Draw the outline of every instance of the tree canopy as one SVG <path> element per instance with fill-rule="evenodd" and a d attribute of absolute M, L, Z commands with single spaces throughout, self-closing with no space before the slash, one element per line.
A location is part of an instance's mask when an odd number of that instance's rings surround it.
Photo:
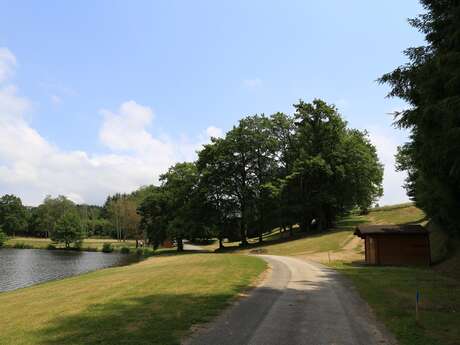
<path fill-rule="evenodd" d="M 0 199 L 0 226 L 6 234 L 14 236 L 16 232 L 21 232 L 26 228 L 27 224 L 27 213 L 26 209 L 22 204 L 21 199 L 16 196 L 9 194 L 5 194 Z"/>
<path fill-rule="evenodd" d="M 161 186 L 141 204 L 142 225 L 155 245 L 168 238 L 176 239 L 180 251 L 182 238 L 200 238 L 218 237 L 221 247 L 224 238 L 241 241 L 241 245 L 246 245 L 248 236 L 263 239 L 262 234 L 276 227 L 291 228 L 298 223 L 305 232 L 314 227 L 320 230 L 330 227 L 337 217 L 355 208 L 366 211 L 382 193 L 383 168 L 378 159 L 375 148 L 370 142 L 366 133 L 355 129 L 349 129 L 335 107 L 317 99 L 310 103 L 300 101 L 295 106 L 294 116 L 277 113 L 270 116 L 259 114 L 243 118 L 221 138 L 214 138 L 198 152 L 198 160 L 194 163 L 178 163 L 161 176 Z"/>
<path fill-rule="evenodd" d="M 452 232 L 458 231 L 460 219 L 460 137 L 460 2 L 454 1 L 421 0 L 427 12 L 410 21 L 411 25 L 425 34 L 427 45 L 407 49 L 405 53 L 410 62 L 383 76 L 379 81 L 389 84 L 392 88 L 388 96 L 401 98 L 409 104 L 409 108 L 395 113 L 396 126 L 411 130 L 410 141 L 399 148 L 397 156 L 397 168 L 408 172 L 406 186 L 409 195 L 427 215 Z"/>

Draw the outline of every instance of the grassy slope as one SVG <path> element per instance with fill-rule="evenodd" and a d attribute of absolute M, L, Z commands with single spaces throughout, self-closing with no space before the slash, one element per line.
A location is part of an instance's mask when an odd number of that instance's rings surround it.
<path fill-rule="evenodd" d="M 25 344 L 72 345 L 101 344 L 178 344 L 181 338 L 193 324 L 204 322 L 215 315 L 239 292 L 250 284 L 266 267 L 263 261 L 253 257 L 219 254 L 191 254 L 168 257 L 153 258 L 134 265 L 103 270 L 15 291 L 0 294 L 0 344 Z"/>
<path fill-rule="evenodd" d="M 353 215 L 344 218 L 337 222 L 337 227 L 329 232 L 311 235 L 305 235 L 300 233 L 298 228 L 295 228 L 293 239 L 283 240 L 283 236 L 287 236 L 287 233 L 280 233 L 279 229 L 274 230 L 271 234 L 265 234 L 263 245 L 257 245 L 257 240 L 251 238 L 249 242 L 254 246 L 249 249 L 239 250 L 237 242 L 228 243 L 224 244 L 227 248 L 236 249 L 241 252 L 247 253 L 255 250 L 266 254 L 298 256 L 307 256 L 310 254 L 324 253 L 327 258 L 327 252 L 332 252 L 339 253 L 344 250 L 348 251 L 353 250 L 355 255 L 351 257 L 358 259 L 363 255 L 357 253 L 362 250 L 362 246 L 358 243 L 356 247 L 350 248 L 344 248 L 348 243 L 354 239 L 353 231 L 355 226 L 366 223 L 381 224 L 401 224 L 413 222 L 422 222 L 425 218 L 423 212 L 415 207 L 411 204 L 403 204 L 390 207 L 384 207 L 371 212 L 367 215 L 362 216 L 358 215 Z M 217 248 L 217 243 L 202 247 L 207 249 L 212 250 Z M 315 255 L 315 259 L 319 256 Z"/>

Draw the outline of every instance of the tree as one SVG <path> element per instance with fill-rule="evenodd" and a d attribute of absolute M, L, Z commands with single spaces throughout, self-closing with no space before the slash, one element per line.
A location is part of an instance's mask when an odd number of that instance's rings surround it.
<path fill-rule="evenodd" d="M 75 211 L 68 211 L 59 218 L 55 225 L 54 229 L 51 233 L 51 237 L 52 241 L 59 243 L 64 243 L 66 248 L 69 248 L 71 243 L 77 242 L 81 241 L 84 237 L 84 231 L 80 219 L 78 215 Z"/>
<path fill-rule="evenodd" d="M 45 237 L 50 237 L 50 233 L 54 231 L 57 222 L 62 216 L 68 212 L 72 211 L 76 211 L 76 205 L 70 200 L 64 196 L 61 195 L 55 198 L 48 195 L 44 200 L 44 201 L 38 208 L 37 213 L 38 221 L 38 225 L 45 233 Z"/>
<path fill-rule="evenodd" d="M 408 172 L 406 187 L 408 194 L 427 215 L 449 231 L 458 232 L 460 220 L 460 141 L 460 65 L 459 61 L 460 41 L 460 2 L 454 1 L 421 0 L 427 12 L 410 21 L 410 24 L 426 35 L 427 45 L 408 49 L 404 52 L 410 62 L 381 77 L 380 82 L 389 84 L 392 88 L 388 96 L 401 98 L 409 104 L 409 108 L 395 113 L 395 125 L 400 128 L 410 129 L 411 133 L 409 142 L 399 148 L 397 159 L 397 168 Z"/>
<path fill-rule="evenodd" d="M 168 171 L 160 176 L 161 186 L 156 188 L 144 199 L 139 208 L 139 212 L 141 216 L 141 227 L 146 233 L 151 244 L 156 248 L 167 239 L 176 241 L 178 251 L 183 251 L 183 239 L 191 238 L 200 234 L 205 227 L 203 223 L 205 220 L 200 217 L 198 211 L 201 207 L 202 203 L 197 200 L 197 189 L 199 179 L 195 163 L 178 163 L 168 169 Z"/>
<path fill-rule="evenodd" d="M 202 214 L 205 218 L 212 232 L 219 241 L 219 249 L 223 248 L 223 242 L 224 238 L 239 238 L 235 233 L 235 229 L 233 226 L 237 217 L 238 209 L 238 200 L 235 195 L 233 185 L 233 179 L 231 173 L 232 162 L 229 159 L 225 141 L 222 139 L 213 138 L 210 144 L 205 145 L 203 149 L 198 154 L 197 168 L 200 177 L 198 189 L 203 199 L 202 204 Z"/>
<path fill-rule="evenodd" d="M 140 227 L 140 216 L 137 211 L 138 205 L 136 201 L 131 198 L 129 199 L 127 198 L 123 200 L 122 205 L 124 232 L 126 237 L 130 238 L 134 238 L 136 242 L 136 249 L 139 245 L 139 241 L 143 239 L 144 237 L 143 231 Z"/>
<path fill-rule="evenodd" d="M 166 228 L 168 238 L 177 240 L 177 251 L 183 251 L 183 239 L 190 237 L 190 234 L 196 230 L 197 224 L 197 219 L 193 217 L 195 204 L 195 192 L 198 185 L 198 175 L 195 163 L 177 163 L 164 174 L 160 176 L 165 200 L 165 212 L 168 225 Z"/>
<path fill-rule="evenodd" d="M 156 187 L 152 193 L 144 199 L 138 209 L 141 219 L 140 224 L 140 228 L 145 232 L 150 244 L 156 249 L 168 238 L 168 201 L 162 187 Z"/>
<path fill-rule="evenodd" d="M 20 198 L 13 195 L 6 194 L 0 198 L 0 226 L 8 235 L 15 236 L 16 232 L 20 232 L 26 229 L 27 225 L 27 212 L 25 207 L 23 206 Z"/>
<path fill-rule="evenodd" d="M 347 129 L 347 125 L 334 106 L 326 104 L 323 100 L 316 99 L 311 103 L 300 102 L 294 106 L 296 110 L 295 119 L 296 126 L 294 151 L 291 155 L 293 163 L 291 168 L 284 180 L 283 186 L 291 196 L 289 200 L 303 231 L 308 230 L 313 223 L 320 230 L 330 227 L 333 223 L 337 216 L 357 206 L 366 209 L 382 194 L 382 188 L 383 168 L 378 159 L 375 148 L 366 137 L 367 134 L 356 130 Z"/>

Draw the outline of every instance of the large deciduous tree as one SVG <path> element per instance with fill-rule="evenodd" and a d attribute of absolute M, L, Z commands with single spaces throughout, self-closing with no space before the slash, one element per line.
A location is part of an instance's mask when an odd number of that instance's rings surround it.
<path fill-rule="evenodd" d="M 401 98 L 409 104 L 408 109 L 395 113 L 397 127 L 411 130 L 410 141 L 400 148 L 397 157 L 397 169 L 408 171 L 406 186 L 409 195 L 426 213 L 430 217 L 452 232 L 458 232 L 460 219 L 460 147 L 460 1 L 421 0 L 427 12 L 409 22 L 424 34 L 428 45 L 408 49 L 404 52 L 409 59 L 408 63 L 383 76 L 380 81 L 393 87 L 388 96 Z"/>

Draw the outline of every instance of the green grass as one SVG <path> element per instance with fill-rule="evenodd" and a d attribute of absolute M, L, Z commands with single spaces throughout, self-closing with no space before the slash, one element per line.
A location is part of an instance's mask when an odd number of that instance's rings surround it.
<path fill-rule="evenodd" d="M 179 344 L 181 339 L 194 324 L 205 322 L 217 314 L 240 292 L 246 288 L 267 267 L 263 261 L 254 257 L 223 254 L 189 254 L 166 257 L 155 257 L 134 265 L 107 269 L 11 292 L 0 293 L 0 343 L 5 344 L 25 345 L 34 344 L 47 345 L 132 344 Z"/>
<path fill-rule="evenodd" d="M 360 294 L 370 305 L 379 319 L 383 321 L 391 332 L 396 336 L 401 345 L 426 345 L 430 344 L 449 345 L 459 344 L 460 334 L 460 280 L 450 275 L 432 268 L 386 267 L 357 267 L 344 263 L 336 263 L 335 268 L 349 278 L 357 288 Z M 417 326 L 415 320 L 415 297 L 416 289 L 419 289 L 421 295 L 420 310 L 420 322 Z M 457 271 L 458 267 L 451 267 Z"/>
<path fill-rule="evenodd" d="M 230 250 L 234 250 L 246 253 L 251 251 L 255 251 L 268 254 L 281 255 L 302 255 L 311 253 L 332 252 L 340 251 L 353 237 L 353 232 L 355 227 L 361 224 L 397 224 L 420 223 L 425 221 L 425 214 L 411 203 L 397 205 L 387 206 L 374 209 L 366 215 L 351 214 L 338 220 L 334 229 L 323 233 L 309 234 L 301 233 L 298 226 L 294 226 L 294 237 L 290 239 L 288 231 L 283 233 L 279 227 L 268 233 L 263 235 L 264 244 L 258 245 L 258 238 L 252 238 L 248 240 L 251 246 L 249 249 L 242 249 L 238 248 L 239 242 L 227 242 L 223 244 Z M 218 243 L 214 242 L 210 244 L 201 246 L 204 248 L 211 251 L 218 248 Z"/>
<path fill-rule="evenodd" d="M 313 253 L 333 251 L 339 251 L 352 237 L 352 232 L 348 230 L 336 230 L 325 233 L 316 234 L 284 242 L 272 244 L 268 243 L 264 245 L 255 247 L 256 248 L 245 249 L 244 252 L 255 250 L 259 250 L 265 254 L 292 256 Z"/>
<path fill-rule="evenodd" d="M 431 344 L 450 345 L 459 344 L 460 334 L 460 276 L 459 272 L 460 264 L 460 253 L 439 265 L 425 268 L 364 266 L 355 265 L 348 262 L 338 262 L 331 264 L 334 268 L 348 277 L 357 288 L 362 297 L 368 302 L 379 318 L 397 338 L 401 345 L 426 345 Z M 426 219 L 424 213 L 412 204 L 403 204 L 376 209 L 364 216 L 352 215 L 341 220 L 342 226 L 354 226 L 365 223 L 382 224 L 398 224 L 417 223 L 426 224 Z M 433 260 L 437 261 L 446 257 L 446 234 L 432 224 L 429 226 L 431 233 L 430 238 Z M 415 295 L 417 288 L 421 293 L 420 316 L 419 325 L 415 321 Z M 459 242 L 452 247 L 460 248 Z"/>
<path fill-rule="evenodd" d="M 371 212 L 363 218 L 368 222 L 375 224 L 397 224 L 418 223 L 422 223 L 426 221 L 426 217 L 424 213 L 420 209 L 410 204 L 405 206 L 404 205 L 398 206 L 381 208 Z"/>
<path fill-rule="evenodd" d="M 88 238 L 83 241 L 82 249 L 91 249 L 101 251 L 102 247 L 104 243 L 111 243 L 113 248 L 116 250 L 118 250 L 123 247 L 135 248 L 135 240 L 118 241 L 114 239 L 96 239 Z M 5 244 L 6 247 L 12 247 L 23 244 L 30 247 L 38 249 L 46 249 L 49 244 L 54 243 L 49 239 L 45 238 L 23 237 L 14 237 L 7 240 Z M 57 247 L 64 247 L 61 245 Z"/>

